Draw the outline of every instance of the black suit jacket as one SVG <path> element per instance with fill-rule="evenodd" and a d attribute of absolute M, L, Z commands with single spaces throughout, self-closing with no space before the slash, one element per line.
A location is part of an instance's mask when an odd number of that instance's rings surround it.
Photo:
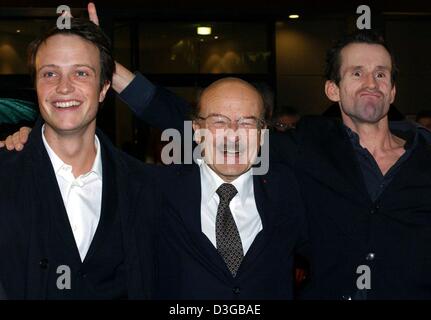
<path fill-rule="evenodd" d="M 431 277 L 429 272 L 431 261 L 431 148 L 427 141 L 429 137 L 425 131 L 405 123 L 397 124 L 395 129 L 411 134 L 418 130 L 418 144 L 408 160 L 402 164 L 399 171 L 377 200 L 373 202 L 368 194 L 362 174 L 351 143 L 341 121 L 315 117 L 311 117 L 302 123 L 297 136 L 298 148 L 295 161 L 296 172 L 306 203 L 309 226 L 311 248 L 312 270 L 310 286 L 303 292 L 303 298 L 345 299 L 431 299 Z M 357 281 L 364 271 L 357 270 L 361 266 L 369 267 L 371 279 L 371 290 L 358 290 Z M 282 161 L 291 161 L 291 154 L 280 154 Z"/>
<path fill-rule="evenodd" d="M 0 251 L 2 258 L 0 262 L 0 279 L 9 298 L 14 299 L 45 299 L 47 294 L 48 269 L 56 267 L 49 264 L 50 251 L 52 247 L 51 235 L 57 226 L 52 224 L 48 216 L 53 213 L 60 215 L 65 225 L 69 225 L 67 216 L 53 169 L 48 155 L 43 144 L 41 133 L 42 120 L 39 120 L 31 134 L 25 149 L 21 152 L 0 151 Z M 152 298 L 156 271 L 154 251 L 157 227 L 158 203 L 160 195 L 149 176 L 148 168 L 136 160 L 117 150 L 98 129 L 97 134 L 101 145 L 103 172 L 102 207 L 99 225 L 86 258 L 91 257 L 106 240 L 108 227 L 113 223 L 111 212 L 115 212 L 120 215 L 124 250 L 127 293 L 129 298 Z M 63 235 L 73 248 L 74 242 L 71 230 Z"/>
<path fill-rule="evenodd" d="M 430 258 L 431 248 L 431 165 L 430 134 L 423 129 L 402 122 L 397 125 L 397 130 L 419 133 L 418 146 L 377 201 L 373 203 L 368 195 L 352 146 L 340 121 L 321 117 L 304 118 L 295 132 L 270 135 L 270 158 L 272 163 L 282 163 L 292 165 L 299 182 L 305 202 L 310 244 L 304 253 L 311 260 L 311 279 L 301 296 L 307 299 L 393 299 L 431 298 Z M 142 80 L 139 75 L 122 93 L 122 98 L 131 104 L 133 108 L 144 121 L 162 128 L 182 128 L 182 122 L 190 111 L 190 106 L 184 101 L 165 89 L 157 87 L 151 101 L 143 100 L 139 93 L 142 88 Z M 371 290 L 358 290 L 357 282 L 363 266 L 368 267 L 371 273 Z"/>
<path fill-rule="evenodd" d="M 256 205 L 262 221 L 263 229 L 257 236 L 246 254 L 236 277 L 233 278 L 215 247 L 201 231 L 201 188 L 200 171 L 198 165 L 180 165 L 167 168 L 163 174 L 165 200 L 162 212 L 161 237 L 159 244 L 159 284 L 157 298 L 165 299 L 293 299 L 293 252 L 304 244 L 306 233 L 302 202 L 294 176 L 290 169 L 282 165 L 273 168 L 269 173 L 263 176 L 254 176 L 254 190 Z M 280 184 L 285 187 L 280 190 Z"/>

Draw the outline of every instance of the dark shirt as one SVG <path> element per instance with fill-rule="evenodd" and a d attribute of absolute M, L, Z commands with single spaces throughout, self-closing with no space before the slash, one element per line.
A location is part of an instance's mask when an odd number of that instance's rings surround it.
<path fill-rule="evenodd" d="M 346 127 L 345 128 L 353 147 L 368 193 L 372 201 L 375 202 L 381 195 L 387 186 L 388 186 L 395 176 L 404 162 L 408 159 L 417 145 L 417 132 L 407 132 L 391 130 L 391 133 L 407 141 L 404 146 L 405 150 L 404 154 L 400 157 L 394 165 L 389 169 L 385 175 L 383 175 L 376 161 L 369 151 L 360 145 L 358 133 L 353 132 L 350 128 Z"/>

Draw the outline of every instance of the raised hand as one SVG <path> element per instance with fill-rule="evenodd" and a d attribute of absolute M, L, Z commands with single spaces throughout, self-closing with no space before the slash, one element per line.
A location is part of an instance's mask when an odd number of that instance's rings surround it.
<path fill-rule="evenodd" d="M 89 16 L 89 20 L 93 22 L 95 24 L 99 26 L 99 21 L 95 4 L 93 2 L 89 2 L 87 8 Z"/>

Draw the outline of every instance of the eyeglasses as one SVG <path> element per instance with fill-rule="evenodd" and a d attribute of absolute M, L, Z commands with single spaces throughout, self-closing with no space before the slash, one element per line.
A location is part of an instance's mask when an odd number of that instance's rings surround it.
<path fill-rule="evenodd" d="M 265 122 L 261 119 L 252 116 L 248 117 L 241 117 L 233 122 L 229 117 L 223 115 L 217 114 L 211 114 L 206 117 L 197 117 L 198 119 L 206 121 L 208 127 L 212 129 L 227 129 L 232 126 L 232 122 L 236 123 L 238 128 L 243 129 L 260 129 L 265 126 Z"/>

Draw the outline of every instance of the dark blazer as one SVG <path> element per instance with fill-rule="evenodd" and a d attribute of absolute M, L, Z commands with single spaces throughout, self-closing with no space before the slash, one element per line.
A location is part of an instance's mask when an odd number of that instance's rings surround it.
<path fill-rule="evenodd" d="M 159 285 L 157 298 L 166 299 L 293 299 L 293 253 L 305 243 L 306 233 L 302 200 L 292 171 L 284 166 L 274 166 L 268 174 L 261 176 L 254 175 L 254 191 L 257 208 L 263 224 L 263 230 L 258 234 L 249 250 L 246 254 L 236 277 L 233 278 L 215 247 L 201 231 L 201 188 L 200 171 L 198 165 L 176 165 L 164 170 L 164 190 L 165 198 L 161 221 L 161 239 L 159 243 Z"/>
<path fill-rule="evenodd" d="M 25 149 L 20 152 L 0 151 L 0 251 L 2 258 L 0 262 L 0 279 L 9 298 L 14 299 L 43 299 L 47 298 L 48 274 L 54 267 L 51 263 L 54 234 L 58 231 L 58 225 L 53 225 L 50 215 L 56 214 L 60 224 L 68 225 L 68 220 L 55 175 L 48 155 L 43 145 L 41 134 L 42 121 L 40 119 L 31 134 Z M 102 259 L 109 259 L 109 249 L 104 247 L 110 236 L 109 230 L 113 224 L 113 212 L 120 218 L 124 264 L 120 267 L 125 269 L 127 294 L 128 298 L 143 299 L 152 298 L 155 278 L 155 246 L 159 193 L 149 177 L 148 168 L 136 160 L 117 150 L 98 129 L 97 134 L 101 145 L 103 172 L 102 206 L 100 222 L 87 256 L 91 259 L 102 249 L 108 252 Z M 70 228 L 62 235 L 65 242 L 74 245 L 73 233 Z M 70 254 L 79 255 L 75 244 L 75 251 L 71 250 Z"/>
<path fill-rule="evenodd" d="M 311 246 L 312 273 L 310 286 L 303 292 L 303 298 L 325 299 L 431 299 L 431 276 L 429 272 L 431 265 L 431 148 L 427 141 L 428 133 L 407 123 L 397 125 L 397 130 L 412 134 L 418 133 L 418 144 L 408 160 L 402 164 L 399 171 L 377 200 L 373 202 L 368 194 L 352 145 L 341 122 L 336 120 L 312 117 L 302 123 L 297 136 L 298 148 L 295 168 L 305 201 L 309 224 L 309 234 Z M 358 290 L 356 283 L 362 272 L 357 272 L 358 266 L 366 266 L 370 267 L 371 283 L 371 290 Z M 292 155 L 285 153 L 280 160 L 290 161 Z"/>
<path fill-rule="evenodd" d="M 431 298 L 431 204 L 431 166 L 430 133 L 403 122 L 397 125 L 399 130 L 419 134 L 418 146 L 377 201 L 373 203 L 368 195 L 352 146 L 340 121 L 321 117 L 304 118 L 294 133 L 270 134 L 270 158 L 272 163 L 292 164 L 305 201 L 310 244 L 304 252 L 309 257 L 311 265 L 311 279 L 301 296 L 307 299 L 398 299 Z M 157 87 L 150 99 L 144 101 L 140 92 L 144 86 L 139 74 L 133 83 L 122 92 L 121 96 L 144 121 L 162 128 L 173 127 L 181 129 L 183 120 L 190 111 L 190 106 L 184 101 L 165 89 Z M 359 266 L 368 266 L 371 272 L 371 290 L 357 290 L 357 280 L 363 273 L 357 273 Z M 286 185 L 278 185 L 283 190 Z"/>

